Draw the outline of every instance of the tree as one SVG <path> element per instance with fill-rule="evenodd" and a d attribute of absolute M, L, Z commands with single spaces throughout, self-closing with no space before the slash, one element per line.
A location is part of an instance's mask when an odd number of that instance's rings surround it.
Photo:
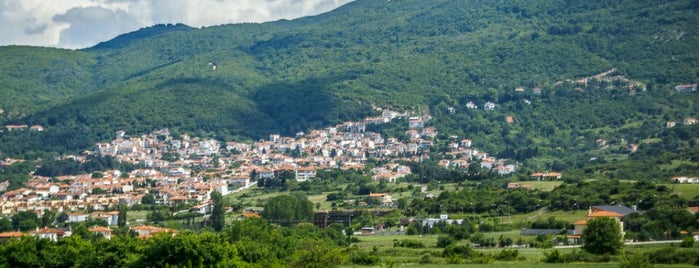
<path fill-rule="evenodd" d="M 55 220 L 57 223 L 62 224 L 68 221 L 69 217 L 67 213 L 66 212 L 62 212 L 60 213 L 59 213 Z"/>
<path fill-rule="evenodd" d="M 19 229 L 25 231 L 33 229 L 37 227 L 39 223 L 38 218 L 35 212 L 31 211 L 23 211 L 19 212 L 12 217 L 12 221 L 13 229 Z"/>
<path fill-rule="evenodd" d="M 55 218 L 55 212 L 45 209 L 40 219 L 40 226 L 51 226 Z"/>
<path fill-rule="evenodd" d="M 127 211 L 128 209 L 126 205 L 122 203 L 121 202 L 118 206 L 118 213 L 119 211 L 117 222 L 118 227 L 125 227 L 127 222 Z"/>
<path fill-rule="evenodd" d="M 616 219 L 605 217 L 599 217 L 589 220 L 583 234 L 584 243 L 583 248 L 590 253 L 599 254 L 606 254 L 604 253 L 616 254 L 620 249 L 623 244 L 621 231 L 619 223 Z"/>
<path fill-rule="evenodd" d="M 271 222 L 286 226 L 290 226 L 300 222 L 310 221 L 313 215 L 313 203 L 308 200 L 306 196 L 300 195 L 282 195 L 269 199 L 265 205 L 262 214 L 262 216 Z"/>
<path fill-rule="evenodd" d="M 141 202 L 143 204 L 148 204 L 152 205 L 155 204 L 155 196 L 153 194 L 147 193 L 149 194 L 146 194 L 142 197 Z"/>
<path fill-rule="evenodd" d="M 211 193 L 212 207 L 213 205 L 212 211 L 211 220 L 214 230 L 221 231 L 225 225 L 225 210 L 223 204 L 223 198 L 220 192 L 216 191 Z"/>
<path fill-rule="evenodd" d="M 0 218 L 0 232 L 2 232 L 11 231 L 13 228 L 12 223 L 9 219 L 5 218 Z"/>

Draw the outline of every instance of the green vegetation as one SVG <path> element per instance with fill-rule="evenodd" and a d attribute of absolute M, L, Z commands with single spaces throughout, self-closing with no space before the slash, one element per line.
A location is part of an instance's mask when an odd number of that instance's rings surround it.
<path fill-rule="evenodd" d="M 616 220 L 612 218 L 602 217 L 589 220 L 583 233 L 585 238 L 583 247 L 586 251 L 597 254 L 616 254 L 623 245 L 622 235 L 620 223 Z"/>
<path fill-rule="evenodd" d="M 0 132 L 0 152 L 6 156 L 49 159 L 57 153 L 78 152 L 110 138 L 117 129 L 136 134 L 166 127 L 221 139 L 258 139 L 271 133 L 290 134 L 371 115 L 371 105 L 414 111 L 429 111 L 440 134 L 436 146 L 446 146 L 449 135 L 471 138 L 481 149 L 523 164 L 522 174 L 544 170 L 578 169 L 583 174 L 629 179 L 655 179 L 677 173 L 695 173 L 696 166 L 684 156 L 696 159 L 697 151 L 686 151 L 696 143 L 696 125 L 664 130 L 665 121 L 679 121 L 696 113 L 697 93 L 680 94 L 673 91 L 674 85 L 697 82 L 697 17 L 688 15 L 699 8 L 693 1 L 680 0 L 658 3 L 650 1 L 617 1 L 601 3 L 569 3 L 562 1 L 476 1 L 465 3 L 449 1 L 379 1 L 359 0 L 320 16 L 261 24 L 229 25 L 196 29 L 181 25 L 160 25 L 127 34 L 82 51 L 24 47 L 1 47 L 0 90 L 6 98 L 0 99 L 0 123 L 44 125 L 45 132 Z M 566 81 L 606 72 L 615 69 L 605 80 L 589 79 L 586 85 Z M 496 104 L 494 112 L 464 108 L 470 100 L 481 107 L 487 100 Z M 627 161 L 626 144 L 640 144 L 640 154 Z M 643 170 L 647 161 L 668 160 L 657 170 Z M 595 139 L 607 139 L 609 147 L 596 148 Z M 635 94 L 629 94 L 628 84 L 636 85 Z M 504 116 L 514 116 L 514 123 L 505 123 Z M 525 92 L 513 91 L 521 85 Z"/>

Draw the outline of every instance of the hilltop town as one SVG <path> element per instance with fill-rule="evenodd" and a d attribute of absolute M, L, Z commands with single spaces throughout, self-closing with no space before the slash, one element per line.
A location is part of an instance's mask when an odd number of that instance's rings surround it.
<path fill-rule="evenodd" d="M 166 205 L 193 204 L 203 209 L 210 204 L 210 192 L 217 191 L 224 195 L 252 187 L 260 180 L 275 178 L 282 172 L 292 172 L 296 181 L 301 182 L 314 178 L 317 171 L 327 169 L 364 169 L 368 158 L 376 159 L 388 164 L 373 167 L 371 171 L 373 180 L 393 182 L 412 173 L 409 167 L 398 163 L 400 161 L 420 161 L 428 157 L 438 132 L 436 128 L 427 126 L 431 116 L 410 116 L 406 113 L 377 108 L 382 115 L 367 118 L 358 122 L 347 122 L 308 133 L 299 133 L 294 137 L 285 137 L 275 134 L 269 135 L 269 140 L 260 140 L 252 143 L 226 142 L 174 133 L 166 128 L 138 136 L 129 136 L 125 131 L 117 131 L 113 141 L 95 144 L 94 150 L 84 152 L 79 156 L 62 156 L 83 163 L 88 156 L 109 156 L 123 163 L 130 163 L 140 168 L 127 172 L 108 170 L 87 174 L 50 177 L 33 175 L 25 188 L 8 191 L 2 194 L 1 214 L 7 215 L 22 211 L 33 211 L 40 215 L 46 210 L 58 212 L 103 211 L 120 204 L 133 205 L 140 204 L 147 193 L 155 197 L 155 203 Z M 506 163 L 472 147 L 472 140 L 449 137 L 455 139 L 448 144 L 450 158 L 439 161 L 439 165 L 448 168 L 467 169 L 471 163 L 477 161 L 481 168 L 491 169 L 502 175 L 514 172 L 516 166 Z M 393 120 L 402 120 L 407 123 L 405 133 L 409 140 L 402 141 L 394 137 L 383 137 L 379 133 L 367 131 L 367 125 L 388 123 Z M 113 215 L 103 215 L 107 222 L 114 223 L 115 219 L 109 220 Z M 1 164 L 8 165 L 18 160 L 6 159 Z M 0 191 L 6 190 L 7 182 L 1 186 Z"/>

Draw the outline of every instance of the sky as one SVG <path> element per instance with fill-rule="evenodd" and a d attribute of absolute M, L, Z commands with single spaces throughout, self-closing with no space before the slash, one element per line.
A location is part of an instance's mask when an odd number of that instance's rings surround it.
<path fill-rule="evenodd" d="M 11 45 L 25 45 L 76 49 L 90 47 L 100 42 L 107 41 L 121 34 L 157 24 L 174 23 L 181 23 L 194 27 L 198 27 L 247 22 L 262 22 L 289 19 L 318 14 L 332 10 L 353 0 L 0 0 L 0 46 Z"/>

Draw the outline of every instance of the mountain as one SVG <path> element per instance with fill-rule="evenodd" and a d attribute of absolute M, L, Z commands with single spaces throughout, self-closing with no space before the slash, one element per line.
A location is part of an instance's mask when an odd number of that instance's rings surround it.
<path fill-rule="evenodd" d="M 659 1 L 640 0 L 594 1 L 506 1 L 396 0 L 390 1 L 358 0 L 323 15 L 258 24 L 235 24 L 196 29 L 183 25 L 160 25 L 133 32 L 80 51 L 25 47 L 1 47 L 0 80 L 0 93 L 11 98 L 0 98 L 3 123 L 42 124 L 45 132 L 22 135 L 8 132 L 0 134 L 0 151 L 10 155 L 33 151 L 76 151 L 110 138 L 117 129 L 138 133 L 164 127 L 226 138 L 259 139 L 270 133 L 289 134 L 371 115 L 371 105 L 431 113 L 444 141 L 450 135 L 468 137 L 499 156 L 523 161 L 536 158 L 531 168 L 553 169 L 580 165 L 597 154 L 607 154 L 596 147 L 595 140 L 606 139 L 620 144 L 639 143 L 662 133 L 664 122 L 697 115 L 697 93 L 677 94 L 673 89 L 676 84 L 696 83 L 699 79 L 699 55 L 698 2 L 689 0 Z M 464 107 L 470 101 L 481 105 L 492 101 L 498 108 L 489 113 Z M 604 73 L 614 69 L 604 80 L 591 79 L 587 85 L 565 82 Z M 541 94 L 533 94 L 533 88 L 541 88 Z M 514 118 L 512 123 L 505 122 L 508 115 Z M 455 108 L 456 113 L 447 113 L 449 107 Z M 636 85 L 631 95 L 628 85 Z M 520 86 L 525 92 L 513 91 Z"/>

